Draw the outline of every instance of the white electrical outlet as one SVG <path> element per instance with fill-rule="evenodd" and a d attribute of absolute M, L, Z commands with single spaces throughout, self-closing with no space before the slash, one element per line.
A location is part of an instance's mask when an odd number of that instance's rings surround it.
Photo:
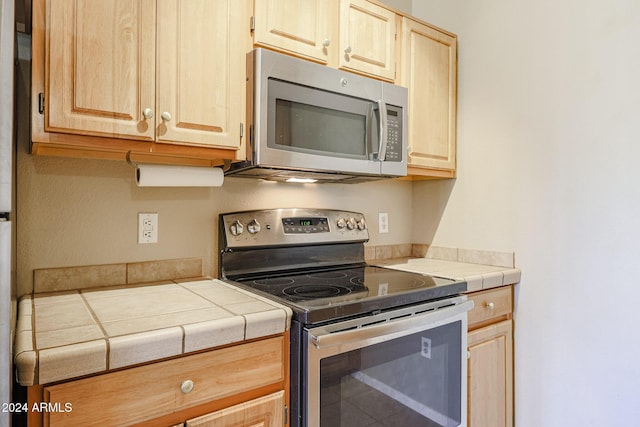
<path fill-rule="evenodd" d="M 389 231 L 389 218 L 388 213 L 384 212 L 386 213 L 379 213 L 379 219 L 378 223 L 379 227 L 379 233 L 388 233 Z"/>
<path fill-rule="evenodd" d="M 158 213 L 138 213 L 138 244 L 154 243 L 158 243 Z"/>

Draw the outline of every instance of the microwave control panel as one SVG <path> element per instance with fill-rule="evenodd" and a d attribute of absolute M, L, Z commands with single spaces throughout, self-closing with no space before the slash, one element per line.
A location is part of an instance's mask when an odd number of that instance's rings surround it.
<path fill-rule="evenodd" d="M 385 157 L 385 161 L 400 162 L 402 161 L 402 109 L 387 105 L 387 148 Z"/>

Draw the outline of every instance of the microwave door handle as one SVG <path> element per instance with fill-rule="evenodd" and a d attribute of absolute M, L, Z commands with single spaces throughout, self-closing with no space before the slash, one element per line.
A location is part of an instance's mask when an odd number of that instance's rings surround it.
<path fill-rule="evenodd" d="M 372 160 L 375 160 L 376 153 L 372 151 L 374 150 L 373 146 L 374 140 L 373 142 L 372 131 L 373 123 L 375 123 L 375 117 L 373 103 L 369 103 L 369 106 L 367 110 L 367 119 L 366 117 L 367 126 L 365 138 L 366 138 L 366 143 L 367 157 Z"/>
<path fill-rule="evenodd" d="M 380 142 L 378 152 L 378 161 L 384 161 L 386 156 L 387 144 L 387 111 L 386 104 L 384 100 L 381 99 L 377 101 L 378 105 L 380 120 Z"/>

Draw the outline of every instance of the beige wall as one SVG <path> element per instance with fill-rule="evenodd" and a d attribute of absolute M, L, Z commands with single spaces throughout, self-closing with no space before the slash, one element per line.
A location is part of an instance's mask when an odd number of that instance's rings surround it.
<path fill-rule="evenodd" d="M 222 188 L 138 188 L 134 181 L 134 168 L 123 162 L 40 157 L 34 157 L 21 150 L 18 161 L 18 291 L 20 295 L 33 291 L 33 269 L 41 268 L 193 257 L 203 257 L 205 274 L 215 275 L 217 271 L 217 215 L 221 212 L 251 209 L 283 207 L 321 207 L 354 210 L 364 213 L 370 225 L 370 245 L 412 243 L 411 227 L 412 183 L 403 181 L 384 181 L 361 184 L 321 184 L 305 185 L 267 182 L 237 178 L 227 179 Z M 159 212 L 159 243 L 141 245 L 137 243 L 137 212 Z M 390 234 L 377 234 L 377 215 L 384 211 L 390 214 Z"/>
<path fill-rule="evenodd" d="M 398 10 L 407 14 L 411 14 L 412 12 L 412 0 L 381 0 L 381 2 L 386 4 Z"/>
<path fill-rule="evenodd" d="M 632 336 L 640 322 L 639 298 L 640 255 L 640 150 L 638 126 L 640 115 L 640 2 L 632 0 L 533 1 L 505 0 L 413 0 L 413 9 L 416 16 L 459 35 L 458 118 L 458 177 L 434 239 L 434 244 L 516 251 L 516 263 L 522 270 L 522 283 L 517 287 L 515 322 L 515 424 L 519 427 L 560 426 L 566 427 L 635 425 L 640 417 L 640 370 L 638 362 L 640 340 Z M 425 191 L 424 187 L 438 187 L 439 183 L 424 183 L 413 191 Z"/>

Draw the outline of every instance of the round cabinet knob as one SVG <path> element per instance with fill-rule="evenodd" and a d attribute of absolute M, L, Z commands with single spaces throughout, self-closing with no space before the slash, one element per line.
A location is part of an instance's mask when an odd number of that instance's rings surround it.
<path fill-rule="evenodd" d="M 467 351 L 467 359 L 470 359 L 471 357 L 471 352 L 469 351 Z"/>
<path fill-rule="evenodd" d="M 237 220 L 231 224 L 229 228 L 230 231 L 233 236 L 237 236 L 243 233 L 244 229 L 244 227 L 242 223 L 238 220 Z"/>
<path fill-rule="evenodd" d="M 261 231 L 261 226 L 259 222 L 255 219 L 253 219 L 248 223 L 247 227 L 247 231 L 251 234 L 255 234 Z"/>
<path fill-rule="evenodd" d="M 360 219 L 357 223 L 357 228 L 360 230 L 365 230 L 366 228 L 366 223 L 364 219 Z"/>
<path fill-rule="evenodd" d="M 350 54 L 352 51 L 352 50 L 351 46 L 347 46 L 344 51 L 346 54 Z"/>
<path fill-rule="evenodd" d="M 143 111 L 143 117 L 144 115 L 145 119 L 149 119 L 153 118 L 154 114 L 152 109 L 148 108 L 145 108 Z"/>
<path fill-rule="evenodd" d="M 161 114 L 161 119 L 166 122 L 167 122 L 171 121 L 172 117 L 172 115 L 168 112 L 164 112 L 162 113 Z"/>
<path fill-rule="evenodd" d="M 493 310 L 495 308 L 495 304 L 492 302 L 490 302 L 486 304 L 486 307 L 491 310 Z"/>
<path fill-rule="evenodd" d="M 339 218 L 337 222 L 337 227 L 340 229 L 344 229 L 346 226 L 346 220 L 343 218 Z"/>
<path fill-rule="evenodd" d="M 322 43 L 322 44 L 324 47 L 328 47 L 330 44 L 330 40 L 327 38 L 325 38 Z"/>
<path fill-rule="evenodd" d="M 181 391 L 186 394 L 190 393 L 194 388 L 194 382 L 191 380 L 186 380 L 181 383 Z"/>
<path fill-rule="evenodd" d="M 352 230 L 356 228 L 357 224 L 356 225 L 356 220 L 353 218 L 349 218 L 347 221 L 347 228 L 350 230 Z"/>

